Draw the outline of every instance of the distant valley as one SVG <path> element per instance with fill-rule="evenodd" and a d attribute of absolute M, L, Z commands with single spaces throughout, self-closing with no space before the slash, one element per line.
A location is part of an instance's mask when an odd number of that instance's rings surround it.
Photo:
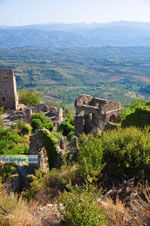
<path fill-rule="evenodd" d="M 53 23 L 42 25 L 34 25 L 19 27 L 8 27 L 0 26 L 0 68 L 13 68 L 15 72 L 18 89 L 34 89 L 42 93 L 43 97 L 47 100 L 52 99 L 53 102 L 58 102 L 63 107 L 73 105 L 74 99 L 83 93 L 114 100 L 120 101 L 124 104 L 128 104 L 133 98 L 141 98 L 150 99 L 150 23 L 127 22 L 122 21 L 105 24 L 100 24 L 96 23 L 88 24 L 57 24 Z"/>
<path fill-rule="evenodd" d="M 26 48 L 21 47 L 19 48 L 6 48 L 0 49 L 0 68 L 12 68 L 15 72 L 17 83 L 17 87 L 20 89 L 33 89 L 42 93 L 44 99 L 49 100 L 49 98 L 65 107 L 74 103 L 74 99 L 84 93 L 108 99 L 113 99 L 119 101 L 123 104 L 128 104 L 133 98 L 141 98 L 150 99 L 150 47 L 121 47 L 77 48 L 38 48 L 34 47 Z"/>

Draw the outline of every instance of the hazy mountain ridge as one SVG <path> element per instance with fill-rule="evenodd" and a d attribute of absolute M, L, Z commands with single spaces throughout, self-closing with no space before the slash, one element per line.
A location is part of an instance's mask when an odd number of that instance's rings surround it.
<path fill-rule="evenodd" d="M 77 24 L 57 24 L 53 23 L 40 25 L 33 25 L 17 27 L 8 27 L 0 26 L 0 48 L 7 47 L 13 48 L 20 47 L 28 47 L 32 46 L 39 47 L 90 47 L 113 46 L 150 46 L 150 23 L 134 22 L 129 22 L 121 21 L 119 22 L 115 22 L 103 24 L 99 23 L 83 24 L 85 23 Z"/>

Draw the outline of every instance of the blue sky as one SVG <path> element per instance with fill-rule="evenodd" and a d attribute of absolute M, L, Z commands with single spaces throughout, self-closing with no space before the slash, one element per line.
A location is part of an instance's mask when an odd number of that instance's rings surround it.
<path fill-rule="evenodd" d="M 0 25 L 22 25 L 43 23 L 56 22 L 75 23 L 84 22 L 88 23 L 95 22 L 104 22 L 124 20 L 129 21 L 145 21 L 150 22 L 150 0 L 0 0 Z"/>

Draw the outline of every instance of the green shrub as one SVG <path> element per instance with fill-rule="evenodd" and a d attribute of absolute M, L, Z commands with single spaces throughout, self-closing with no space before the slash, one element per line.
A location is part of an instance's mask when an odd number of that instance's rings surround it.
<path fill-rule="evenodd" d="M 51 122 L 49 123 L 46 125 L 45 124 L 45 128 L 49 130 L 50 131 L 54 130 L 53 129 L 53 124 Z"/>
<path fill-rule="evenodd" d="M 6 164 L 8 165 L 4 165 L 0 166 L 0 176 L 2 179 L 3 180 L 7 178 L 8 179 L 10 179 L 11 178 L 13 173 L 16 172 L 16 167 L 15 166 L 11 164 Z"/>
<path fill-rule="evenodd" d="M 38 192 L 42 189 L 46 188 L 46 180 L 47 176 L 46 172 L 43 171 L 39 169 L 37 170 L 35 170 L 35 174 L 34 175 L 30 175 L 28 178 L 28 180 L 32 181 L 31 182 L 30 184 L 30 188 L 23 192 L 23 196 L 28 200 L 30 200 L 30 199 L 35 197 L 36 193 Z"/>
<path fill-rule="evenodd" d="M 31 128 L 27 125 L 26 125 L 22 128 L 21 133 L 23 135 L 29 135 L 31 132 Z"/>
<path fill-rule="evenodd" d="M 20 134 L 25 135 L 29 135 L 31 133 L 31 129 L 29 125 L 26 124 L 23 120 L 19 120 L 14 126 L 15 129 L 18 129 Z"/>
<path fill-rule="evenodd" d="M 4 109 L 4 107 L 0 107 L 0 115 L 3 113 Z"/>
<path fill-rule="evenodd" d="M 95 189 L 93 186 L 86 186 L 82 188 L 76 185 L 75 187 L 69 186 L 68 185 L 69 192 L 65 191 L 63 191 L 65 192 L 60 194 L 60 200 L 59 198 L 60 205 L 58 202 L 58 209 L 64 219 L 64 222 L 68 225 L 78 226 L 76 225 L 84 226 L 100 226 L 107 225 L 107 218 L 106 213 L 103 208 L 99 205 L 97 204 L 97 200 L 98 196 L 93 194 Z"/>
<path fill-rule="evenodd" d="M 42 130 L 41 131 L 41 138 L 43 142 L 47 152 L 49 167 L 49 169 L 51 169 L 55 167 L 57 167 L 57 163 L 58 155 L 57 148 L 56 143 L 57 145 L 57 140 L 53 135 L 46 131 Z"/>
<path fill-rule="evenodd" d="M 0 115 L 3 113 L 4 109 L 4 107 L 0 107 Z M 3 122 L 1 118 L 0 119 L 0 126 L 3 126 Z"/>
<path fill-rule="evenodd" d="M 135 112 L 136 109 L 140 107 L 145 106 L 146 103 L 145 102 L 143 99 L 134 99 L 128 106 L 124 107 L 122 107 L 123 109 L 122 113 L 120 117 L 120 121 L 124 120 L 127 116 Z"/>
<path fill-rule="evenodd" d="M 125 179 L 129 179 L 134 177 L 137 179 L 145 178 L 143 179 L 149 179 L 150 161 L 150 136 L 148 130 L 149 129 L 142 130 L 132 127 L 129 128 L 123 129 L 122 128 L 104 133 L 102 137 L 103 159 L 103 161 L 107 163 L 106 164 L 104 170 L 104 172 L 108 174 L 107 175 L 113 182 Z"/>
<path fill-rule="evenodd" d="M 51 131 L 53 130 L 53 125 L 50 118 L 46 116 L 45 116 L 43 112 L 38 112 L 40 113 L 36 113 L 31 116 L 31 124 L 32 126 L 32 122 L 34 119 L 38 119 L 38 121 L 34 121 L 34 123 L 33 123 L 35 127 L 35 130 L 36 128 L 37 130 L 36 125 L 38 128 L 39 125 L 41 129 L 42 128 L 46 128 Z M 41 122 L 42 123 L 39 123 L 39 119 Z M 35 131 L 34 128 L 33 131 Z"/>
<path fill-rule="evenodd" d="M 123 128 L 131 126 L 139 127 L 140 128 L 144 128 L 146 126 L 150 126 L 150 109 L 146 107 L 139 107 L 135 109 L 135 111 L 128 115 L 126 117 L 123 121 L 122 119 L 122 126 Z"/>
<path fill-rule="evenodd" d="M 42 128 L 42 123 L 40 119 L 35 119 L 33 118 L 31 122 L 32 130 L 34 132 L 35 132 L 41 128 Z"/>
<path fill-rule="evenodd" d="M 101 172 L 104 166 L 102 163 L 103 157 L 103 153 L 102 142 L 99 136 L 95 137 L 92 135 L 87 136 L 85 135 L 81 135 L 79 141 L 79 150 L 78 154 L 79 170 L 82 174 L 84 178 L 90 179 L 90 177 L 93 178 L 96 176 L 98 176 Z"/>
<path fill-rule="evenodd" d="M 74 132 L 75 128 L 74 130 L 74 126 L 69 123 L 69 121 L 66 121 L 62 122 L 60 126 L 60 130 L 61 130 L 63 135 L 66 136 L 71 132 Z"/>
<path fill-rule="evenodd" d="M 58 139 L 62 136 L 63 136 L 61 132 L 53 132 L 54 138 L 55 136 L 57 140 Z"/>
<path fill-rule="evenodd" d="M 64 118 L 68 120 L 70 124 L 72 124 L 73 126 L 74 122 L 74 118 L 73 111 L 72 109 L 66 109 L 64 113 Z"/>
<path fill-rule="evenodd" d="M 29 107 L 34 106 L 35 106 L 41 102 L 41 96 L 38 92 L 37 94 L 34 90 L 20 90 L 19 92 L 19 96 L 21 103 L 22 103 Z"/>
<path fill-rule="evenodd" d="M 8 155 L 23 154 L 27 154 L 29 149 L 28 145 L 25 139 L 23 139 L 14 129 L 10 129 L 2 128 L 1 126 L 0 131 L 0 155 Z"/>
<path fill-rule="evenodd" d="M 69 132 L 69 134 L 67 135 L 67 139 L 69 142 L 71 138 L 74 134 L 75 136 L 75 131 L 73 131 Z"/>

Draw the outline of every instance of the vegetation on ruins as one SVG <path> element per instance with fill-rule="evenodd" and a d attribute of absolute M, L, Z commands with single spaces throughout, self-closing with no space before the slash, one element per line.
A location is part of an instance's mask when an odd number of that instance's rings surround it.
<path fill-rule="evenodd" d="M 41 97 L 40 93 L 38 93 L 33 90 L 19 90 L 19 96 L 20 102 L 24 104 L 29 107 L 34 106 L 35 106 L 41 102 Z"/>
<path fill-rule="evenodd" d="M 41 129 L 41 134 L 42 138 L 41 138 L 44 144 L 44 146 L 46 149 L 48 158 L 49 168 L 49 169 L 56 168 L 57 166 L 57 160 L 58 156 L 57 149 L 56 145 L 58 141 L 53 135 L 49 133 L 45 130 L 46 131 L 42 130 Z"/>
<path fill-rule="evenodd" d="M 74 136 L 75 130 L 75 129 L 73 125 L 68 121 L 63 121 L 65 122 L 62 122 L 60 126 L 60 130 L 65 137 L 66 135 L 69 140 L 73 134 Z"/>
<path fill-rule="evenodd" d="M 0 115 L 3 113 L 4 109 L 4 107 L 0 107 Z M 1 118 L 0 119 L 0 126 L 4 125 L 3 124 L 3 122 Z"/>
<path fill-rule="evenodd" d="M 49 130 L 50 131 L 54 130 L 53 129 L 53 125 L 50 118 L 46 116 L 45 116 L 43 112 L 38 112 L 40 113 L 36 113 L 31 116 L 31 125 L 33 129 L 33 133 L 34 132 L 41 128 L 45 128 Z"/>
<path fill-rule="evenodd" d="M 28 125 L 22 120 L 18 120 L 18 122 L 14 125 L 14 129 L 17 129 L 19 134 L 22 135 L 30 135 L 31 133 L 31 127 Z"/>
<path fill-rule="evenodd" d="M 34 132 L 38 131 L 41 127 L 42 129 L 42 125 L 43 125 L 40 119 L 36 118 L 38 119 L 34 119 L 34 117 L 31 122 L 32 130 Z"/>
<path fill-rule="evenodd" d="M 143 188 L 137 190 L 137 201 L 135 205 L 139 202 L 142 203 L 142 207 L 141 214 L 144 210 L 144 216 L 150 220 L 150 211 L 150 190 L 149 186 L 150 178 L 150 150 L 149 101 L 135 100 L 126 108 L 124 108 L 120 119 L 121 126 L 117 126 L 97 135 L 93 134 L 87 135 L 83 134 L 79 136 L 77 157 L 75 158 L 75 162 L 68 160 L 68 154 L 60 161 L 64 164 L 58 169 L 58 157 L 57 146 L 60 136 L 64 136 L 68 138 L 69 145 L 71 136 L 75 132 L 74 125 L 74 119 L 73 112 L 69 110 L 65 111 L 65 120 L 60 126 L 60 132 L 53 132 L 53 126 L 51 120 L 41 112 L 33 114 L 31 117 L 32 134 L 36 132 L 40 129 L 42 141 L 46 150 L 48 158 L 49 171 L 36 170 L 34 175 L 29 176 L 30 185 L 22 194 L 20 199 L 13 195 L 8 196 L 3 184 L 7 178 L 11 178 L 11 174 L 15 173 L 16 169 L 15 165 L 5 165 L 0 168 L 0 175 L 2 178 L 2 182 L 0 182 L 0 204 L 10 212 L 13 216 L 13 222 L 19 222 L 18 211 L 20 214 L 20 205 L 25 211 L 25 217 L 31 216 L 28 219 L 29 225 L 34 225 L 37 219 L 32 214 L 30 202 L 35 202 L 44 203 L 41 205 L 46 205 L 50 202 L 56 204 L 61 216 L 61 220 L 68 225 L 118 225 L 116 224 L 125 225 L 124 220 L 129 221 L 123 216 L 130 215 L 130 220 L 132 224 L 136 221 L 136 225 L 141 225 L 141 215 L 136 212 L 132 215 L 134 209 L 127 208 L 121 201 L 117 201 L 119 198 L 110 199 L 105 202 L 101 201 L 102 194 L 105 194 L 112 186 L 116 186 L 126 180 L 134 178 L 135 186 L 140 180 L 143 184 Z M 8 129 L 4 127 L 0 127 L 0 154 L 28 154 L 29 149 L 28 145 L 29 141 L 29 136 L 31 132 L 31 127 L 21 120 L 16 123 L 13 129 Z M 4 213 L 0 208 L 0 223 L 11 225 L 11 215 Z M 144 188 L 144 184 L 147 179 L 147 188 Z M 70 154 L 76 150 L 72 148 Z M 117 209 L 121 208 L 121 213 Z M 49 131 L 42 129 L 47 128 Z M 24 221 L 20 218 L 21 223 Z"/>
<path fill-rule="evenodd" d="M 0 164 L 0 206 L 6 209 L 9 213 L 4 212 L 0 207 L 0 225 L 6 225 L 10 226 L 19 225 L 42 225 L 45 220 L 45 211 L 47 204 L 57 206 L 61 215 L 61 219 L 68 225 L 110 225 L 114 226 L 119 225 L 150 225 L 150 100 L 150 81 L 149 77 L 150 65 L 150 47 L 105 47 L 96 48 L 36 48 L 38 47 L 30 48 L 23 47 L 8 49 L 0 49 L 0 68 L 13 68 L 15 72 L 17 84 L 19 91 L 20 102 L 28 106 L 34 106 L 40 103 L 42 99 L 51 105 L 66 108 L 73 108 L 73 102 L 75 98 L 84 93 L 94 96 L 99 96 L 106 99 L 120 101 L 124 107 L 120 119 L 120 124 L 115 124 L 108 121 L 108 130 L 98 135 L 93 134 L 87 135 L 84 134 L 80 135 L 77 147 L 72 147 L 71 142 L 71 137 L 75 134 L 74 123 L 74 110 L 66 109 L 64 113 L 65 122 L 61 123 L 59 132 L 54 132 L 52 121 L 41 112 L 33 114 L 31 118 L 31 127 L 22 120 L 19 120 L 13 128 L 6 128 L 4 123 L 0 118 L 0 155 L 29 154 L 29 136 L 34 134 L 40 129 L 47 128 L 50 132 L 41 129 L 41 138 L 48 156 L 49 171 L 35 170 L 35 174 L 28 177 L 28 181 L 30 186 L 18 195 L 11 192 L 7 186 L 12 179 L 12 175 L 17 173 L 15 164 Z M 122 200 L 118 193 L 106 200 L 101 199 L 111 190 L 113 191 L 115 187 L 119 187 L 119 193 L 123 181 L 127 181 L 132 178 L 134 182 L 133 194 L 128 198 L 133 198 L 130 204 L 127 201 L 125 194 L 128 192 L 129 186 L 126 187 Z M 70 151 L 60 162 L 64 163 L 58 168 L 58 161 L 57 145 L 61 136 L 66 136 Z M 37 216 L 38 212 L 44 213 L 44 217 Z M 49 214 L 54 211 L 50 208 L 47 215 L 49 220 Z M 4 109 L 0 107 L 0 116 Z M 74 159 L 69 157 L 73 155 Z M 6 41 L 4 44 L 8 46 Z"/>
<path fill-rule="evenodd" d="M 74 125 L 74 117 L 73 110 L 71 109 L 65 109 L 64 114 L 64 120 L 65 118 L 68 122 L 69 121 L 70 124 Z"/>
<path fill-rule="evenodd" d="M 4 107 L 0 107 L 0 115 L 3 113 L 4 109 Z"/>

